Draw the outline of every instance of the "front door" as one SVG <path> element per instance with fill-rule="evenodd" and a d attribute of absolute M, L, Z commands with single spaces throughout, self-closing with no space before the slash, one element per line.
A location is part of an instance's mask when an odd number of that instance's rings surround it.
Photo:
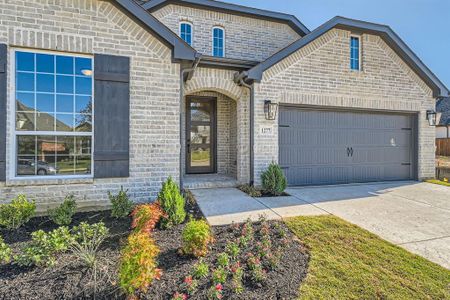
<path fill-rule="evenodd" d="M 186 103 L 186 173 L 191 174 L 214 173 L 216 170 L 215 157 L 216 159 L 216 98 L 202 97 L 188 97 Z"/>

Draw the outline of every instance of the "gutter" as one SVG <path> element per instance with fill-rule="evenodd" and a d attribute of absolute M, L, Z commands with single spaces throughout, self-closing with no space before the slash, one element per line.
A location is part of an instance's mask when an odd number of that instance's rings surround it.
<path fill-rule="evenodd" d="M 236 72 L 234 76 L 234 82 L 240 86 L 243 86 L 249 89 L 250 93 L 249 113 L 250 117 L 250 144 L 249 142 L 250 150 L 250 159 L 249 157 L 250 163 L 250 181 L 249 183 L 252 187 L 254 184 L 254 88 L 253 81 L 251 85 L 246 83 L 246 79 L 248 78 L 248 74 L 247 70 L 242 72 Z"/>
<path fill-rule="evenodd" d="M 185 82 L 190 79 L 197 68 L 202 58 L 201 54 L 197 53 L 195 56 L 195 60 L 192 67 L 180 70 L 180 101 L 179 114 L 180 142 L 179 165 L 179 180 L 180 190 L 184 190 L 184 183 L 183 176 L 184 178 L 183 159 L 184 146 L 183 129 L 183 110 Z M 186 75 L 187 75 L 187 79 L 185 80 Z"/>

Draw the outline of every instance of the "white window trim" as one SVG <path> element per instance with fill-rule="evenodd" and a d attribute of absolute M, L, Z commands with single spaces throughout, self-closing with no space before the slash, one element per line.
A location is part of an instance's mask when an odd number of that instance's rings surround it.
<path fill-rule="evenodd" d="M 214 56 L 214 29 L 219 29 L 223 31 L 223 56 L 221 57 L 226 57 L 226 32 L 224 27 L 220 26 L 213 26 L 212 31 L 211 29 L 212 41 L 212 49 L 211 55 Z"/>
<path fill-rule="evenodd" d="M 18 181 L 24 181 L 28 180 L 37 181 L 49 181 L 61 179 L 94 179 L 94 125 L 95 121 L 94 114 L 95 109 L 94 88 L 94 68 L 95 64 L 93 55 L 54 51 L 50 50 L 44 50 L 29 48 L 11 48 L 9 52 L 10 58 L 9 76 L 10 78 L 9 107 L 10 129 L 10 134 L 9 139 L 10 143 L 9 152 L 9 161 L 7 173 L 9 175 L 7 180 Z M 16 51 L 23 52 L 29 52 L 34 53 L 87 58 L 91 59 L 93 71 L 92 76 L 92 131 L 90 132 L 77 132 L 35 131 L 16 131 L 16 107 L 15 103 L 16 85 Z M 91 174 L 87 175 L 61 175 L 41 176 L 37 175 L 33 176 L 17 176 L 17 159 L 16 155 L 17 149 L 17 135 L 36 135 L 69 136 L 91 136 Z"/>
<path fill-rule="evenodd" d="M 358 38 L 359 42 L 358 57 L 359 55 L 358 66 L 358 70 L 357 70 L 350 68 L 351 71 L 357 72 L 361 72 L 362 70 L 362 40 L 361 35 L 353 34 L 350 35 L 349 44 L 351 50 L 351 38 Z M 350 54 L 350 61 L 351 59 L 351 52 Z"/>
<path fill-rule="evenodd" d="M 192 23 L 188 21 L 181 21 L 179 24 L 179 35 L 181 39 L 181 28 L 183 24 L 186 24 L 191 26 L 191 42 L 190 46 L 193 47 L 194 43 L 194 27 Z"/>

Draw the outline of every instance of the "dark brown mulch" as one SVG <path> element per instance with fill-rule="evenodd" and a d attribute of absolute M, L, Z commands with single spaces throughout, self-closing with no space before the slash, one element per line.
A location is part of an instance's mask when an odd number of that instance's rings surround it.
<path fill-rule="evenodd" d="M 95 277 L 92 271 L 84 267 L 74 255 L 67 253 L 59 255 L 56 266 L 49 268 L 33 268 L 21 267 L 12 264 L 0 265 L 0 299 L 81 299 L 94 298 L 94 293 L 97 299 L 111 299 L 124 298 L 115 284 L 117 280 L 117 263 L 119 259 L 120 251 L 123 242 L 129 234 L 130 219 L 115 219 L 110 216 L 110 211 L 78 213 L 74 216 L 71 227 L 77 225 L 81 222 L 95 223 L 103 221 L 110 231 L 110 236 L 102 245 L 98 255 L 98 271 Z M 46 217 L 37 217 L 30 220 L 27 224 L 15 231 L 0 229 L 0 233 L 4 238 L 5 242 L 16 252 L 30 240 L 32 232 L 41 229 L 45 231 L 50 231 L 58 227 Z"/>
<path fill-rule="evenodd" d="M 51 268 L 23 268 L 12 264 L 0 265 L 0 299 L 93 299 L 95 294 L 95 299 L 126 299 L 117 286 L 117 271 L 120 251 L 130 231 L 129 227 L 131 222 L 130 218 L 118 220 L 110 217 L 110 210 L 101 212 L 79 213 L 75 215 L 71 227 L 83 221 L 90 223 L 103 221 L 110 230 L 111 235 L 102 246 L 98 256 L 99 268 L 95 278 L 92 271 L 85 268 L 72 254 L 66 253 L 59 256 L 57 265 Z M 289 231 L 282 222 L 277 223 L 286 230 L 289 243 L 284 246 L 281 260 L 277 269 L 268 273 L 267 280 L 262 284 L 254 284 L 248 277 L 244 280 L 245 292 L 239 295 L 232 294 L 228 285 L 224 285 L 224 299 L 296 299 L 300 284 L 306 275 L 308 260 L 308 253 Z M 180 286 L 185 276 L 189 275 L 197 260 L 179 255 L 178 250 L 181 246 L 181 234 L 184 224 L 168 230 L 157 230 L 152 234 L 161 250 L 159 258 L 159 266 L 164 270 L 161 280 L 154 282 L 147 294 L 141 295 L 143 299 L 170 299 L 175 291 L 181 291 Z M 31 232 L 42 228 L 46 232 L 58 227 L 45 217 L 38 217 L 33 219 L 23 227 L 16 231 L 11 232 L 0 228 L 0 233 L 15 252 L 29 240 Z M 236 230 L 229 227 L 213 227 L 215 241 L 209 254 L 204 260 L 213 267 L 217 254 L 223 252 L 227 242 L 236 238 Z M 199 291 L 188 299 L 206 299 L 206 293 L 211 284 L 209 279 L 200 280 Z M 198 219 L 203 215 L 194 201 L 187 204 L 187 211 Z M 272 230 L 271 234 L 274 245 L 279 245 L 280 239 L 276 238 L 275 222 L 270 222 Z M 242 254 L 240 258 L 242 265 L 245 266 L 244 253 L 253 251 L 250 245 Z M 257 233 L 259 224 L 254 224 Z"/>
<path fill-rule="evenodd" d="M 254 283 L 250 278 L 246 265 L 245 255 L 250 252 L 254 253 L 254 246 L 258 240 L 259 236 L 258 232 L 260 227 L 259 223 L 254 223 L 255 239 L 248 247 L 242 249 L 238 259 L 245 270 L 244 281 L 245 292 L 238 295 L 232 292 L 228 282 L 224 284 L 224 299 L 297 299 L 299 287 L 306 275 L 309 257 L 306 250 L 291 232 L 287 228 L 284 223 L 270 220 L 271 238 L 274 248 L 283 247 L 282 256 L 278 268 L 267 273 L 267 279 L 261 284 Z M 167 231 L 156 231 L 153 236 L 161 250 L 159 265 L 163 270 L 163 275 L 160 281 L 155 282 L 145 296 L 146 299 L 170 299 L 176 291 L 183 292 L 181 285 L 185 276 L 190 274 L 198 260 L 193 258 L 187 258 L 178 254 L 178 250 L 181 246 L 181 233 L 184 226 L 182 225 Z M 210 270 L 216 266 L 215 262 L 217 255 L 223 252 L 227 243 L 236 240 L 240 230 L 229 226 L 213 227 L 215 241 L 210 252 L 204 259 L 210 266 Z M 207 290 L 212 284 L 210 277 L 199 281 L 199 290 L 188 299 L 207 299 Z M 278 229 L 275 229 L 276 224 L 287 232 L 286 238 L 289 242 L 285 245 L 281 244 L 281 240 L 277 235 Z"/>

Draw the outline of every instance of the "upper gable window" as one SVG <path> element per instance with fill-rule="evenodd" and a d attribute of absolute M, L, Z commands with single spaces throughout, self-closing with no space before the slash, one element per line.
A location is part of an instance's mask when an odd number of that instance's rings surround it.
<path fill-rule="evenodd" d="M 350 39 L 350 66 L 351 70 L 354 70 L 359 71 L 360 69 L 360 38 L 355 36 L 351 36 Z"/>
<path fill-rule="evenodd" d="M 180 22 L 180 37 L 187 43 L 192 46 L 192 24 L 186 22 L 182 22 L 181 24 Z"/>
<path fill-rule="evenodd" d="M 224 29 L 219 27 L 214 27 L 213 30 L 213 56 L 218 57 L 224 57 L 225 55 L 225 44 Z"/>

